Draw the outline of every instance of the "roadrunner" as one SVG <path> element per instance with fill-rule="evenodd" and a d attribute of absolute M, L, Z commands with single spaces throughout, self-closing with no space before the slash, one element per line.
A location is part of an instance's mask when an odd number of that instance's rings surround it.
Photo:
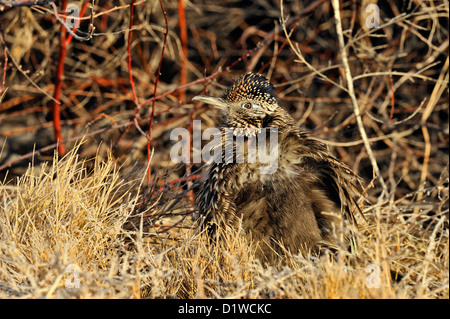
<path fill-rule="evenodd" d="M 255 73 L 248 73 L 241 76 L 232 84 L 223 97 L 197 96 L 192 100 L 209 104 L 219 109 L 223 115 L 222 131 L 221 158 L 210 163 L 197 198 L 200 215 L 211 230 L 222 227 L 242 225 L 243 229 L 259 244 L 258 255 L 267 259 L 284 253 L 281 247 L 289 249 L 293 253 L 319 253 L 322 247 L 333 247 L 336 243 L 336 233 L 344 217 L 356 226 L 354 212 L 360 210 L 354 198 L 361 194 L 356 185 L 360 180 L 348 166 L 334 157 L 323 144 L 295 126 L 293 118 L 278 104 L 275 90 L 266 77 Z M 238 161 L 239 155 L 238 136 L 244 136 L 244 157 L 249 158 L 252 136 L 258 135 L 263 129 L 276 131 L 277 139 L 269 141 L 269 134 L 265 135 L 266 142 L 271 145 L 267 149 L 277 148 L 276 168 L 269 172 L 262 170 L 267 164 L 261 162 L 259 157 L 254 161 Z M 231 145 L 232 153 L 226 151 L 226 142 Z"/>

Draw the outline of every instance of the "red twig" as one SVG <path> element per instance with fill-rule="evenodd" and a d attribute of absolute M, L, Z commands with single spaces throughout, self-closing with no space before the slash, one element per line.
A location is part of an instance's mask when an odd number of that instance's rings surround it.
<path fill-rule="evenodd" d="M 133 99 L 136 106 L 134 111 L 133 116 L 128 125 L 125 129 L 120 135 L 112 149 L 114 149 L 117 144 L 125 134 L 134 122 L 137 129 L 136 121 L 136 117 L 140 108 L 135 88 L 134 79 L 133 80 L 131 61 L 131 46 L 132 30 L 134 15 L 134 8 L 135 0 L 132 0 L 130 7 L 130 18 L 128 34 L 127 48 L 128 62 L 129 80 L 132 90 Z"/>
<path fill-rule="evenodd" d="M 106 32 L 108 28 L 108 14 L 103 14 L 101 18 L 100 28 L 101 32 Z M 110 8 L 110 2 L 108 1 L 106 1 L 103 9 L 107 12 Z"/>
<path fill-rule="evenodd" d="M 63 140 L 61 130 L 60 105 L 60 100 L 62 88 L 64 69 L 64 63 L 67 49 L 66 34 L 66 29 L 62 24 L 60 27 L 60 50 L 58 63 L 57 68 L 57 73 L 55 83 L 54 99 L 53 108 L 53 119 L 55 138 L 58 145 L 58 154 L 62 156 L 66 153 L 65 147 L 63 143 L 62 144 Z M 65 11 L 67 4 L 67 0 L 62 0 L 62 10 Z"/>
<path fill-rule="evenodd" d="M 156 96 L 160 73 L 164 55 L 169 30 L 167 16 L 163 5 L 162 0 L 159 0 L 160 4 L 164 17 L 165 21 L 164 40 L 160 59 L 156 75 L 154 90 L 154 96 Z M 156 99 L 153 99 L 152 108 L 149 126 L 148 137 L 147 147 L 148 175 L 148 183 L 151 179 L 151 167 L 150 163 L 151 157 L 151 145 L 150 147 L 151 140 L 151 136 L 153 123 L 155 108 Z"/>
<path fill-rule="evenodd" d="M 187 31 L 185 13 L 184 4 L 184 0 L 179 0 L 178 3 L 179 25 L 180 31 L 180 37 L 182 49 L 181 63 L 180 76 L 180 85 L 185 84 L 187 80 L 187 58 L 188 52 L 187 41 Z M 185 101 L 185 91 L 181 90 L 179 93 L 179 99 L 181 102 Z"/>
<path fill-rule="evenodd" d="M 180 33 L 180 38 L 182 49 L 181 59 L 180 80 L 179 82 L 181 86 L 186 83 L 187 79 L 187 66 L 188 46 L 187 31 L 185 13 L 184 4 L 184 0 L 179 0 L 178 3 L 179 23 Z M 192 138 L 192 128 L 193 118 L 195 107 L 189 112 L 189 123 L 188 127 L 191 138 Z M 181 90 L 179 93 L 179 100 L 184 103 L 185 100 L 185 90 Z M 192 189 L 187 193 L 192 205 L 194 202 L 194 194 Z M 191 163 L 187 163 L 186 171 L 187 170 L 187 175 L 191 175 Z M 187 185 L 191 186 L 192 182 L 189 181 Z M 192 140 L 191 143 L 192 146 Z"/>

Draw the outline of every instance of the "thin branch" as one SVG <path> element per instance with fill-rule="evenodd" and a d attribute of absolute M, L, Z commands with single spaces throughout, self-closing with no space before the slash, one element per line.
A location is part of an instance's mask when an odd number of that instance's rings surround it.
<path fill-rule="evenodd" d="M 2 81 L 0 91 L 0 102 L 2 101 L 2 97 L 4 90 L 6 78 L 6 74 L 8 59 L 6 42 L 5 41 L 4 30 L 2 25 L 0 23 L 0 34 L 1 40 L 3 47 L 4 61 L 3 70 Z"/>
<path fill-rule="evenodd" d="M 160 59 L 156 75 L 155 83 L 154 88 L 154 96 L 156 96 L 157 89 L 163 60 L 164 56 L 165 49 L 166 47 L 169 30 L 167 15 L 162 2 L 163 1 L 159 0 L 160 4 L 163 14 L 165 22 L 164 40 Z M 148 169 L 147 174 L 148 172 L 148 183 L 151 179 L 151 167 L 150 163 L 151 155 L 151 148 L 150 146 L 153 123 L 155 108 L 156 99 L 153 99 L 149 126 L 147 146 L 147 151 Z"/>
<path fill-rule="evenodd" d="M 130 8 L 130 19 L 129 24 L 128 39 L 127 44 L 128 62 L 128 66 L 129 78 L 131 86 L 134 101 L 136 106 L 139 104 L 135 88 L 134 79 L 133 80 L 131 61 L 131 46 L 132 30 L 134 15 L 134 0 L 132 0 L 132 2 Z M 135 116 L 136 116 L 138 108 L 136 108 L 134 115 Z"/>
<path fill-rule="evenodd" d="M 66 30 L 63 24 L 61 24 L 60 31 L 60 42 L 59 55 L 57 67 L 57 71 L 55 83 L 54 98 L 55 100 L 53 104 L 53 119 L 55 139 L 57 143 L 61 143 L 63 140 L 61 129 L 60 106 L 60 101 L 63 81 L 64 67 L 64 63 L 66 55 L 67 49 L 66 34 Z M 66 152 L 64 144 L 58 144 L 58 151 L 59 155 L 64 155 Z M 67 0 L 63 0 L 61 5 L 63 10 L 65 10 L 67 6 Z M 51 3 L 53 6 L 55 4 Z"/>
<path fill-rule="evenodd" d="M 396 132 L 380 136 L 369 138 L 366 140 L 370 143 L 381 141 L 392 138 L 397 138 L 397 139 L 411 135 L 414 132 L 420 127 L 419 125 L 415 125 L 415 126 L 409 129 L 402 132 Z M 348 142 L 337 142 L 326 140 L 316 137 L 314 138 L 325 144 L 332 146 L 346 147 L 350 147 L 362 144 L 364 144 L 365 141 L 362 139 L 354 141 Z"/>
<path fill-rule="evenodd" d="M 388 189 L 384 180 L 381 174 L 375 157 L 371 148 L 370 143 L 365 130 L 362 118 L 357 99 L 355 93 L 353 83 L 353 79 L 351 73 L 350 67 L 348 61 L 346 48 L 344 40 L 341 17 L 340 12 L 339 0 L 332 0 L 332 4 L 334 9 L 334 13 L 336 26 L 336 30 L 338 37 L 339 44 L 342 62 L 347 82 L 348 92 L 352 102 L 354 112 L 359 130 L 364 143 L 367 153 L 372 165 L 373 169 L 374 178 L 377 177 L 383 189 L 383 191 L 386 196 L 389 194 Z"/>
<path fill-rule="evenodd" d="M 299 62 L 305 64 L 314 74 L 319 76 L 325 81 L 329 82 L 336 86 L 342 90 L 348 93 L 348 89 L 332 80 L 328 77 L 318 70 L 307 61 L 306 60 L 301 52 L 300 48 L 296 42 L 295 47 L 291 40 L 291 36 L 297 25 L 288 33 L 286 27 L 289 23 L 289 19 L 287 22 L 284 17 L 283 6 L 283 2 L 281 2 L 281 19 L 282 29 L 285 33 L 286 39 L 294 52 L 299 59 L 294 62 Z"/>
<path fill-rule="evenodd" d="M 60 102 L 56 100 L 53 96 L 46 92 L 35 82 L 28 76 L 27 71 L 24 71 L 11 54 L 11 53 L 7 47 L 6 46 L 6 51 L 9 56 L 9 58 L 13 64 L 16 69 L 27 79 L 36 90 L 40 92 L 46 96 L 48 98 L 54 102 L 59 104 Z"/>
<path fill-rule="evenodd" d="M 180 85 L 186 84 L 187 76 L 187 67 L 188 45 L 187 46 L 188 39 L 186 21 L 184 4 L 184 0 L 179 0 L 178 3 L 179 25 L 180 31 L 180 39 L 182 48 L 181 55 L 180 81 Z M 179 99 L 182 103 L 185 99 L 185 91 L 183 90 L 179 92 Z"/>
<path fill-rule="evenodd" d="M 421 122 L 425 124 L 428 119 L 436 105 L 438 100 L 445 90 L 448 90 L 448 86 L 442 84 L 448 83 L 449 75 L 449 58 L 447 57 L 436 84 L 433 90 L 428 103 L 422 115 Z M 428 169 L 431 153 L 431 141 L 427 126 L 422 126 L 422 132 L 425 144 L 424 155 L 422 170 L 420 178 L 420 185 L 424 184 L 427 178 L 428 174 Z M 423 194 L 419 194 L 417 198 L 418 201 L 422 199 Z"/>

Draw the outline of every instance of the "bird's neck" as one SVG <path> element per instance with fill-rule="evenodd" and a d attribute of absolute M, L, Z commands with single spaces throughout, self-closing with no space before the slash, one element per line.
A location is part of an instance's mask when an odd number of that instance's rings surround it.
<path fill-rule="evenodd" d="M 266 117 L 263 121 L 263 127 L 268 128 L 277 128 L 278 130 L 282 130 L 286 128 L 291 127 L 294 125 L 294 120 L 284 109 L 280 108 L 277 111 L 270 115 Z"/>

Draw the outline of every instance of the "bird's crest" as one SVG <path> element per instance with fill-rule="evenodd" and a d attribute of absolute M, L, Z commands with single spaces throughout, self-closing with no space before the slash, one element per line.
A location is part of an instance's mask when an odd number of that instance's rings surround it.
<path fill-rule="evenodd" d="M 273 86 L 266 77 L 260 74 L 249 72 L 239 77 L 231 86 L 225 94 L 224 99 L 228 102 L 232 103 L 244 101 L 251 101 L 270 111 L 274 111 L 278 106 L 275 88 Z"/>

